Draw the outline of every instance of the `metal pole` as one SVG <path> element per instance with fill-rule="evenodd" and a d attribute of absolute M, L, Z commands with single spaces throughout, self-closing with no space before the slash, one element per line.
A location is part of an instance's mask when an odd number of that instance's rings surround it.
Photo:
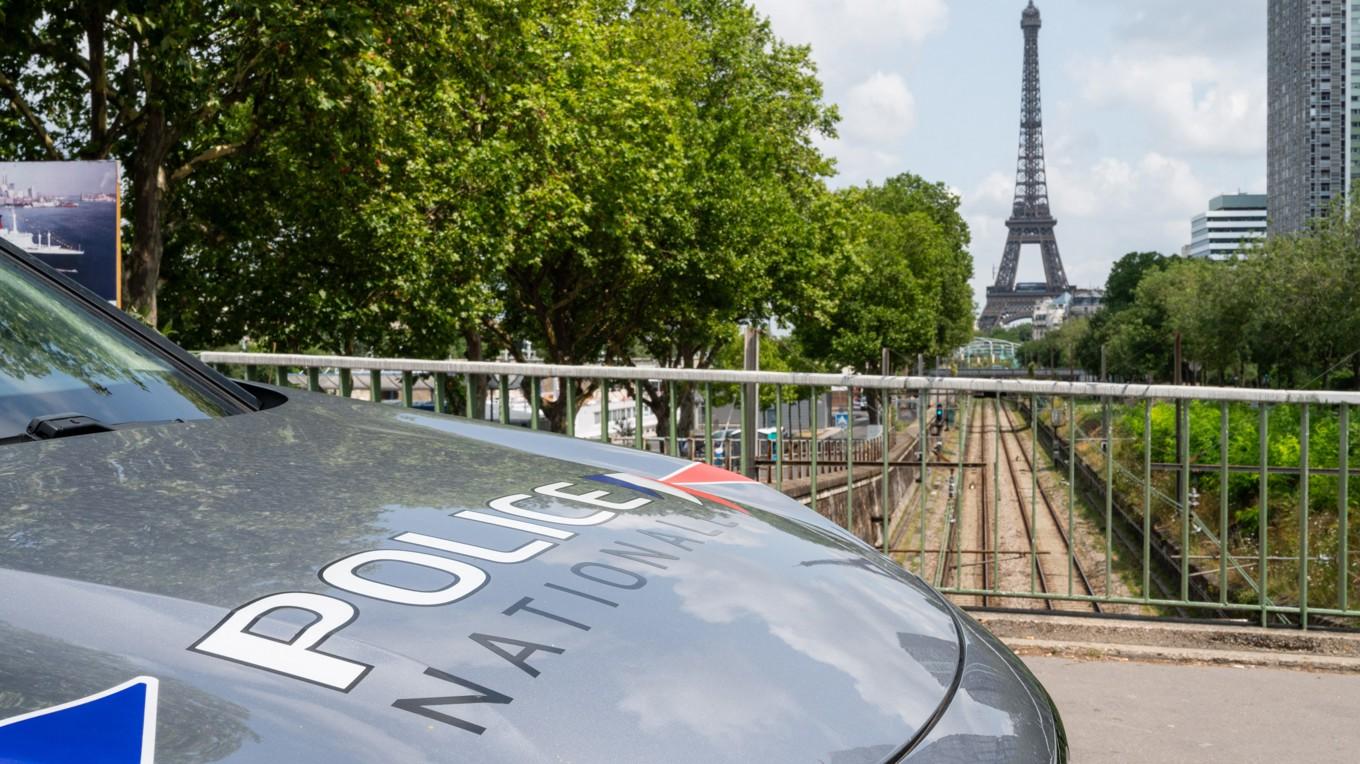
<path fill-rule="evenodd" d="M 1229 550 L 1228 506 L 1229 454 L 1229 411 L 1227 402 L 1220 402 L 1220 479 L 1219 488 L 1220 498 L 1218 535 L 1220 550 L 1219 587 L 1220 603 L 1227 603 L 1227 574 Z"/>
<path fill-rule="evenodd" d="M 538 377 L 531 377 L 531 388 L 529 405 L 530 409 L 530 425 L 532 430 L 537 431 L 539 428 L 539 410 L 541 399 L 541 379 Z"/>
<path fill-rule="evenodd" d="M 643 432 L 643 392 L 644 380 L 637 380 L 634 385 L 635 399 L 634 411 L 635 421 L 634 445 L 636 450 L 643 450 L 645 446 Z"/>
<path fill-rule="evenodd" d="M 1341 404 L 1339 412 L 1339 498 L 1338 517 L 1339 547 L 1338 572 L 1339 606 L 1342 611 L 1348 610 L 1350 581 L 1349 574 L 1349 511 L 1348 507 L 1349 405 Z"/>
<path fill-rule="evenodd" d="M 565 421 L 566 433 L 569 437 L 575 437 L 575 421 L 576 417 L 575 396 L 576 389 L 573 378 L 563 378 L 561 381 L 564 386 L 566 403 Z"/>
<path fill-rule="evenodd" d="M 774 482 L 777 490 L 782 491 L 783 463 L 783 433 L 784 415 L 782 397 L 782 385 L 775 385 L 775 407 L 776 419 L 775 426 L 776 434 L 773 457 L 775 473 Z"/>
<path fill-rule="evenodd" d="M 1143 519 L 1142 538 L 1143 542 L 1142 555 L 1142 585 L 1144 600 L 1151 598 L 1150 585 L 1150 548 L 1151 526 L 1151 465 L 1152 461 L 1151 444 L 1151 422 L 1152 400 L 1145 400 L 1143 435 L 1144 468 L 1143 475 Z"/>
<path fill-rule="evenodd" d="M 1104 517 L 1105 539 L 1105 563 L 1104 567 L 1106 596 L 1110 596 L 1112 579 L 1113 535 L 1112 520 L 1113 470 L 1114 462 L 1113 445 L 1111 435 L 1111 421 L 1108 396 L 1103 396 L 1102 401 L 1102 421 L 1105 464 L 1105 512 Z"/>
<path fill-rule="evenodd" d="M 1309 524 L 1309 483 L 1310 405 L 1303 402 L 1300 411 L 1300 472 L 1299 567 L 1298 576 L 1300 619 L 1300 625 L 1305 631 L 1308 627 L 1308 612 Z"/>
<path fill-rule="evenodd" d="M 667 380 L 667 394 L 669 403 L 668 410 L 668 455 L 678 456 L 678 442 L 677 438 L 678 420 L 678 410 L 679 400 L 676 395 L 674 380 Z"/>
<path fill-rule="evenodd" d="M 925 422 L 925 417 L 929 402 L 929 393 L 928 388 L 923 388 L 920 393 L 917 418 L 918 430 L 918 442 L 921 463 L 920 468 L 920 484 L 918 488 L 920 525 L 919 536 L 918 574 L 923 580 L 925 577 L 926 516 L 927 510 L 928 473 L 928 454 L 929 442 L 928 429 Z M 918 365 L 920 357 L 918 353 Z"/>
<path fill-rule="evenodd" d="M 600 400 L 600 433 L 599 438 L 601 442 L 610 443 L 609 428 L 609 386 L 607 378 L 599 380 Z"/>
<path fill-rule="evenodd" d="M 713 445 L 712 432 L 713 428 L 712 409 L 712 383 L 704 382 L 705 434 L 705 460 L 709 465 L 713 465 Z"/>
<path fill-rule="evenodd" d="M 887 391 L 881 391 L 884 415 L 880 417 L 883 421 L 882 442 L 881 454 L 882 460 L 880 532 L 882 546 L 884 555 L 890 555 L 889 542 L 889 515 L 891 511 L 890 482 L 890 459 L 892 424 L 894 409 L 889 403 L 889 397 Z"/>
<path fill-rule="evenodd" d="M 993 571 L 992 583 L 995 589 L 1001 590 L 1000 579 L 999 521 L 1001 495 L 1000 467 L 1001 453 L 1001 399 L 999 394 L 994 400 L 993 406 L 994 410 L 994 477 L 993 481 L 995 493 L 992 516 L 992 537 L 991 544 Z"/>
<path fill-rule="evenodd" d="M 743 384 L 742 431 L 742 473 L 749 478 L 756 478 L 754 461 L 751 457 L 755 447 L 756 412 L 759 407 L 758 386 L 754 383 Z M 743 370 L 759 371 L 759 331 L 753 324 L 745 329 Z"/>
<path fill-rule="evenodd" d="M 508 424 L 510 420 L 509 381 L 509 375 L 503 374 L 499 376 L 498 385 L 498 390 L 500 402 L 500 415 L 499 419 L 501 424 Z"/>
<path fill-rule="evenodd" d="M 1076 434 L 1075 400 L 1069 396 L 1067 410 L 1069 422 L 1068 475 L 1068 489 L 1067 493 L 1068 505 L 1067 531 L 1069 540 L 1068 549 L 1068 595 L 1073 594 L 1075 558 L 1075 542 L 1076 536 L 1074 526 Z"/>
<path fill-rule="evenodd" d="M 818 433 L 818 396 L 817 389 L 814 385 L 811 389 L 810 401 L 811 428 L 810 453 L 810 502 L 813 510 L 818 511 L 817 499 L 818 447 L 817 437 Z"/>
<path fill-rule="evenodd" d="M 1190 530 L 1189 480 L 1190 476 L 1188 444 L 1188 406 L 1183 405 L 1179 408 L 1178 429 L 1181 434 L 1179 439 L 1181 470 L 1179 482 L 1179 497 L 1181 517 L 1180 597 L 1182 601 L 1189 601 L 1189 576 Z"/>
<path fill-rule="evenodd" d="M 845 440 L 847 474 L 846 479 L 846 528 L 854 535 L 853 520 L 854 511 L 853 498 L 853 426 L 854 398 L 853 387 L 847 387 L 847 424 L 844 432 Z"/>
<path fill-rule="evenodd" d="M 1259 410 L 1259 457 L 1260 467 L 1259 508 L 1258 515 L 1260 588 L 1259 592 L 1260 624 L 1263 628 L 1268 625 L 1268 537 L 1269 517 L 1268 494 L 1268 405 L 1261 404 Z"/>
<path fill-rule="evenodd" d="M 1029 423 L 1031 434 L 1030 464 L 1031 468 L 1030 525 L 1031 532 L 1030 537 L 1030 593 L 1035 592 L 1035 588 L 1038 566 L 1037 559 L 1037 475 L 1040 458 L 1037 448 L 1037 429 L 1038 419 L 1037 398 L 1031 394 L 1029 412 L 1030 412 Z"/>

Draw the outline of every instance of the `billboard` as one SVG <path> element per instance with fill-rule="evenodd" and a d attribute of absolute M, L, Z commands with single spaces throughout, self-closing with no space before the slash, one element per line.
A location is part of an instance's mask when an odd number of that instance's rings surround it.
<path fill-rule="evenodd" d="M 0 237 L 34 255 L 116 305 L 121 305 L 120 179 L 118 162 L 110 161 L 86 161 L 0 162 Z"/>

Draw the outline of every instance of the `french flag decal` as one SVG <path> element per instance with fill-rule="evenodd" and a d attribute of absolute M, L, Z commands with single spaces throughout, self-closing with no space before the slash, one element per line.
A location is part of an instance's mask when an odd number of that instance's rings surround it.
<path fill-rule="evenodd" d="M 57 706 L 0 720 L 0 764 L 81 764 L 97 761 L 103 764 L 153 764 L 158 680 L 143 676 L 98 693 Z"/>
<path fill-rule="evenodd" d="M 589 476 L 591 480 L 630 487 L 658 498 L 663 494 L 695 504 L 700 504 L 700 497 L 723 506 L 745 513 L 745 509 L 734 503 L 702 489 L 707 486 L 730 484 L 753 483 L 750 479 L 732 472 L 703 463 L 692 463 L 662 477 L 654 479 L 626 473 L 613 473 Z"/>

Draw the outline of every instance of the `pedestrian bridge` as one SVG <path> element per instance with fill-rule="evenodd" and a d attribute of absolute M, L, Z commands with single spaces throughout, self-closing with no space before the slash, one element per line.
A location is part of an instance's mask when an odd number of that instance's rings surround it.
<path fill-rule="evenodd" d="M 1357 533 L 1352 520 L 1350 412 L 1360 393 L 1198 387 L 969 377 L 883 376 L 502 363 L 439 360 L 206 352 L 200 358 L 241 378 L 381 400 L 384 387 L 392 390 L 390 403 L 544 429 L 715 463 L 768 483 L 842 525 L 969 608 L 1043 613 L 1206 618 L 1261 625 L 1356 627 Z M 603 425 L 578 433 L 575 412 L 593 405 Z M 739 422 L 713 421 L 721 406 L 736 407 Z"/>

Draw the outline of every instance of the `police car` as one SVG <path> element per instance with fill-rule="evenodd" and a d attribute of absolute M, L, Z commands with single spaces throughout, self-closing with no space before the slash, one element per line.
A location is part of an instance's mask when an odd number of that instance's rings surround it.
<path fill-rule="evenodd" d="M 1008 649 L 928 586 L 827 520 L 763 486 L 716 467 L 492 424 L 228 380 L 27 255 L 0 245 L 0 762 L 853 762 L 1066 761 L 1065 733 L 1049 696 Z"/>

